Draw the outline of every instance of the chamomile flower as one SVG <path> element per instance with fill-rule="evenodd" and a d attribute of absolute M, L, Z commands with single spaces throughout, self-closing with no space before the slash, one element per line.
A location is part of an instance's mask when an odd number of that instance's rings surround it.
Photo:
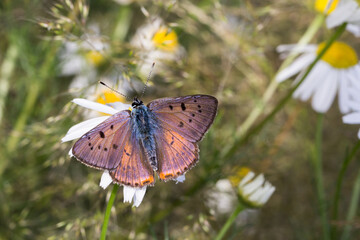
<path fill-rule="evenodd" d="M 254 174 L 251 170 L 241 181 L 238 186 L 238 193 L 241 199 L 245 204 L 251 208 L 258 208 L 263 206 L 269 199 L 275 191 L 275 187 L 269 182 L 264 179 L 263 173 L 255 177 L 255 172 Z"/>
<path fill-rule="evenodd" d="M 334 10 L 330 12 L 326 20 L 327 27 L 329 28 L 333 28 L 338 26 L 346 22 L 348 23 L 347 28 L 347 30 L 353 33 L 356 37 L 360 37 L 360 3 L 359 1 L 351 0 L 343 0 L 339 1 L 333 1 L 335 6 L 337 2 L 339 2 Z M 321 0 L 324 1 L 326 0 Z"/>
<path fill-rule="evenodd" d="M 230 180 L 228 179 L 221 179 L 216 182 L 216 183 L 214 187 L 208 192 L 207 197 L 206 205 L 210 208 L 213 213 L 213 214 L 217 216 L 228 215 L 232 212 L 235 207 L 237 201 L 237 197 L 233 187 Z"/>
<path fill-rule="evenodd" d="M 208 199 L 206 203 L 213 212 L 217 215 L 227 215 L 233 212 L 234 209 L 240 198 L 241 202 L 245 207 L 254 208 L 258 208 L 262 206 L 266 203 L 276 189 L 270 183 L 265 180 L 262 174 L 255 178 L 254 179 L 255 174 L 247 167 L 241 167 L 235 171 L 235 173 L 228 178 L 219 180 L 211 190 L 208 195 Z"/>
<path fill-rule="evenodd" d="M 359 103 L 357 111 L 346 115 L 342 117 L 343 122 L 347 124 L 360 124 L 360 105 Z M 358 135 L 359 140 L 360 138 L 360 130 L 359 128 Z M 358 95 L 358 96 L 360 100 L 360 95 Z"/>
<path fill-rule="evenodd" d="M 84 99 L 77 98 L 73 100 L 74 103 L 83 107 L 103 113 L 109 115 L 95 118 L 87 120 L 75 125 L 69 129 L 66 135 L 62 138 L 62 142 L 65 142 L 77 139 L 107 119 L 112 115 L 120 111 L 124 110 L 129 109 L 130 105 L 126 104 L 119 104 L 113 105 L 118 108 L 116 108 L 106 105 L 100 103 L 94 102 Z M 124 202 L 134 202 L 133 206 L 138 207 L 141 203 L 146 192 L 146 187 L 140 188 L 133 188 L 125 185 L 123 189 L 124 193 Z M 113 181 L 108 171 L 104 171 L 104 172 L 101 178 L 100 185 L 104 189 L 110 185 Z M 69 153 L 71 157 L 72 156 L 71 149 Z"/>
<path fill-rule="evenodd" d="M 177 60 L 183 55 L 184 49 L 179 45 L 177 35 L 175 31 L 168 27 L 164 24 L 162 19 L 157 17 L 150 20 L 150 22 L 139 28 L 134 36 L 131 41 L 131 44 L 135 47 L 139 49 L 139 60 L 138 64 L 139 68 L 139 72 L 145 76 L 150 72 L 153 63 L 156 62 L 157 66 L 155 69 L 159 70 L 164 66 L 162 62 L 167 61 L 172 61 Z"/>
<path fill-rule="evenodd" d="M 315 111 L 322 113 L 327 112 L 335 98 L 338 93 L 338 102 L 341 113 L 347 113 L 356 109 L 359 101 L 357 96 L 360 92 L 360 67 L 358 58 L 354 49 L 348 45 L 342 42 L 334 42 L 294 93 L 292 97 L 305 101 L 309 100 L 312 96 L 312 106 Z M 279 72 L 275 79 L 279 82 L 281 82 L 296 74 L 304 72 L 307 68 L 315 59 L 317 55 L 325 47 L 325 42 L 318 45 L 307 45 L 298 51 L 302 54 L 296 60 L 286 68 Z M 293 49 L 296 45 L 280 45 L 277 50 L 283 54 Z"/>
<path fill-rule="evenodd" d="M 352 32 L 355 36 L 360 37 L 360 7 L 358 1 L 350 0 L 335 0 L 331 1 L 331 5 L 328 6 L 331 0 L 317 0 L 315 3 L 315 8 L 318 12 L 323 13 L 327 15 L 326 23 L 328 28 L 333 28 L 342 24 L 346 21 L 348 23 L 347 28 L 348 31 Z"/>
<path fill-rule="evenodd" d="M 99 34 L 99 30 L 97 26 L 94 25 L 89 27 L 91 34 L 86 34 L 80 38 L 84 40 L 74 41 L 66 41 L 59 55 L 60 61 L 60 76 L 74 76 L 72 83 L 70 85 L 70 89 L 81 89 L 87 86 L 91 83 L 94 83 L 97 79 L 97 68 L 105 63 L 105 58 L 106 52 L 109 47 L 108 45 Z"/>

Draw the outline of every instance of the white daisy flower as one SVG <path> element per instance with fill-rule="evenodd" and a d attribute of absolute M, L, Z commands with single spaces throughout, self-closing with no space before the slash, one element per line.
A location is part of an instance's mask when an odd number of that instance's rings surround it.
<path fill-rule="evenodd" d="M 360 103 L 358 106 L 358 110 L 355 112 L 348 114 L 344 116 L 343 117 L 342 119 L 344 123 L 349 124 L 360 124 Z M 360 138 L 360 130 L 359 128 L 358 135 L 359 140 Z M 358 95 L 359 97 L 360 99 L 360 95 Z"/>
<path fill-rule="evenodd" d="M 207 195 L 207 198 L 206 205 L 210 208 L 214 215 L 218 216 L 225 215 L 230 215 L 234 209 L 237 203 L 237 197 L 233 187 L 231 181 L 227 179 L 222 179 L 218 180 L 213 188 L 211 188 Z"/>
<path fill-rule="evenodd" d="M 145 76 L 150 72 L 153 63 L 156 62 L 157 67 L 154 69 L 158 71 L 163 66 L 161 62 L 164 61 L 171 61 L 179 59 L 183 55 L 184 51 L 183 47 L 180 46 L 178 42 L 177 35 L 174 31 L 169 28 L 165 26 L 162 19 L 155 17 L 146 24 L 138 29 L 131 41 L 131 44 L 135 47 L 139 49 L 139 55 L 140 61 L 138 64 L 139 68 L 139 72 Z"/>
<path fill-rule="evenodd" d="M 118 103 L 114 104 L 110 106 L 95 102 L 84 99 L 77 98 L 72 101 L 76 104 L 86 108 L 107 114 L 106 116 L 99 117 L 87 120 L 77 124 L 70 128 L 65 136 L 60 141 L 65 142 L 77 139 L 107 119 L 112 115 L 120 111 L 128 109 L 132 106 L 128 104 Z M 134 202 L 133 206 L 138 207 L 141 203 L 143 199 L 146 192 L 146 187 L 140 188 L 135 188 L 124 186 L 124 202 Z M 104 171 L 104 172 L 101 178 L 100 185 L 104 189 L 110 185 L 113 181 L 108 171 Z"/>
<path fill-rule="evenodd" d="M 241 181 L 238 186 L 238 192 L 240 196 L 242 201 L 247 205 L 253 208 L 257 208 L 261 207 L 267 202 L 274 192 L 275 191 L 275 187 L 265 180 L 263 174 L 259 174 L 256 178 L 254 173 L 251 170 Z"/>
<path fill-rule="evenodd" d="M 59 54 L 60 62 L 60 76 L 75 76 L 72 82 L 70 85 L 70 89 L 78 90 L 83 88 L 91 83 L 95 82 L 97 79 L 97 71 L 96 67 L 100 66 L 105 62 L 105 58 L 106 52 L 109 47 L 107 43 L 105 43 L 99 32 L 98 26 L 94 25 L 89 27 L 91 34 L 87 34 L 81 37 L 82 41 L 66 41 L 64 44 L 62 49 Z"/>
<path fill-rule="evenodd" d="M 335 2 L 339 2 L 335 9 L 329 14 L 326 20 L 327 27 L 329 28 L 333 28 L 339 26 L 344 23 L 346 22 L 348 23 L 347 28 L 347 30 L 353 33 L 356 37 L 360 37 L 360 5 L 359 1 L 351 0 L 343 0 L 339 1 L 333 1 Z"/>
<path fill-rule="evenodd" d="M 322 113 L 327 112 L 338 92 L 338 96 L 339 106 L 341 113 L 347 113 L 356 109 L 359 102 L 358 97 L 360 90 L 360 67 L 358 58 L 354 49 L 348 45 L 342 42 L 334 42 L 294 93 L 293 97 L 301 100 L 306 101 L 312 97 L 312 106 L 315 111 Z M 307 68 L 315 59 L 317 55 L 324 48 L 325 42 L 318 45 L 307 45 L 298 51 L 302 53 L 295 61 L 286 68 L 279 72 L 275 79 L 279 82 L 281 82 L 296 74 L 304 72 Z M 287 52 L 295 47 L 292 45 L 281 45 L 276 49 L 281 53 Z"/>

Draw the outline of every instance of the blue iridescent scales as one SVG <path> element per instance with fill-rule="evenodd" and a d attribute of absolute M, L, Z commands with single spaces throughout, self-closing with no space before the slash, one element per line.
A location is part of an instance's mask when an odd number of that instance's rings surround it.
<path fill-rule="evenodd" d="M 92 167 L 109 171 L 113 181 L 119 184 L 134 187 L 141 187 L 155 184 L 155 171 L 161 180 L 173 180 L 184 174 L 197 163 L 199 156 L 198 144 L 213 122 L 217 112 L 218 102 L 216 98 L 208 95 L 192 95 L 183 97 L 155 99 L 146 106 L 138 99 L 134 99 L 132 111 L 126 110 L 115 114 L 82 136 L 73 147 L 73 155 L 81 162 Z"/>

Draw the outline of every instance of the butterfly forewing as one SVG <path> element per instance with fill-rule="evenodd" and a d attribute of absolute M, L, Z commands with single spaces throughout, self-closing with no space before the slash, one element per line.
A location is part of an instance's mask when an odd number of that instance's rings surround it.
<path fill-rule="evenodd" d="M 110 172 L 110 174 L 115 182 L 133 187 L 141 187 L 154 184 L 154 174 L 152 169 L 149 163 L 146 159 L 145 154 L 138 139 L 137 141 L 133 131 L 129 140 L 126 144 L 123 150 L 123 154 L 120 160 L 118 167 L 114 170 Z"/>
<path fill-rule="evenodd" d="M 116 168 L 119 164 L 124 152 L 125 145 L 129 142 L 131 133 L 130 124 L 130 111 L 122 111 L 115 114 L 93 129 L 85 134 L 74 144 L 72 152 L 77 159 L 87 165 L 97 168 L 110 170 Z"/>
<path fill-rule="evenodd" d="M 212 123 L 216 115 L 218 103 L 217 99 L 208 95 L 192 95 L 194 96 L 189 96 L 173 98 L 165 98 L 154 100 L 148 104 L 149 109 L 154 113 L 159 121 L 160 125 L 169 130 L 175 131 L 188 140 L 192 142 L 196 142 L 200 141 Z"/>

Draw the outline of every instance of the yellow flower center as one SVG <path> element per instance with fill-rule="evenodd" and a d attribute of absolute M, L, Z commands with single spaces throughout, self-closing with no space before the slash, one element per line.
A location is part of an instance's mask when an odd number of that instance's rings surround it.
<path fill-rule="evenodd" d="M 340 68 L 342 69 L 351 67 L 357 64 L 358 62 L 358 58 L 356 53 L 354 49 L 348 45 L 342 42 L 334 42 L 326 52 L 321 59 L 326 62 L 328 63 L 335 68 Z M 323 48 L 324 48 L 326 43 L 324 42 L 318 45 L 317 54 L 319 54 Z"/>
<path fill-rule="evenodd" d="M 103 104 L 105 104 L 117 102 L 123 102 L 126 100 L 120 95 L 115 93 L 115 92 L 108 90 L 99 94 L 96 100 L 96 102 Z M 110 115 L 108 114 L 102 114 L 105 115 Z"/>
<path fill-rule="evenodd" d="M 101 64 L 105 62 L 105 58 L 104 57 L 100 52 L 94 50 L 92 51 L 87 52 L 85 57 L 86 57 L 87 60 L 91 63 L 96 66 L 100 66 Z"/>
<path fill-rule="evenodd" d="M 316 0 L 315 4 L 315 8 L 318 12 L 327 14 L 327 15 L 331 13 L 336 7 L 339 1 L 340 0 L 333 0 L 330 6 L 327 11 L 326 13 L 325 11 L 329 1 L 332 1 L 330 0 Z"/>
<path fill-rule="evenodd" d="M 243 178 L 251 171 L 251 169 L 246 167 L 240 167 L 242 168 L 238 168 L 235 172 L 235 174 L 231 175 L 229 178 L 229 180 L 234 187 L 238 185 Z"/>
<path fill-rule="evenodd" d="M 159 48 L 165 51 L 173 52 L 177 50 L 178 45 L 178 41 L 176 33 L 170 29 L 163 27 L 162 27 L 155 33 L 152 40 L 157 48 Z"/>

